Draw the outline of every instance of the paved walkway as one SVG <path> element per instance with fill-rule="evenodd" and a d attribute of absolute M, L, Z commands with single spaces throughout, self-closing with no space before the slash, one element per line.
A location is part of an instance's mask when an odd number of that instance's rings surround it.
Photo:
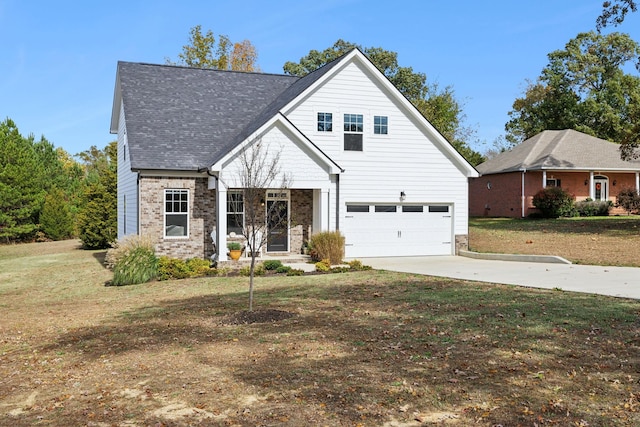
<path fill-rule="evenodd" d="M 592 266 L 582 265 L 473 259 L 459 256 L 433 256 L 429 257 L 405 257 L 363 258 L 362 262 L 376 269 L 413 273 L 452 278 L 550 289 L 557 288 L 567 291 L 581 292 L 621 297 L 640 299 L 640 268 Z"/>

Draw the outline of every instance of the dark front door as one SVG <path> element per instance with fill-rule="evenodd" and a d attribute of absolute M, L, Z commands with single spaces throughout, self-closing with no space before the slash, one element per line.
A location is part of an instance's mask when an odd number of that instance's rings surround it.
<path fill-rule="evenodd" d="M 267 245 L 267 252 L 288 252 L 288 201 L 284 200 L 267 200 L 267 230 L 268 234 Z"/>

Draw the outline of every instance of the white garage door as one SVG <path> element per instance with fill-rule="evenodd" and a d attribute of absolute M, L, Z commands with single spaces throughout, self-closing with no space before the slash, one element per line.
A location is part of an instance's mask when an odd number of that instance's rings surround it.
<path fill-rule="evenodd" d="M 343 230 L 346 240 L 345 256 L 350 258 L 388 256 L 452 255 L 453 251 L 452 241 L 453 237 L 452 206 L 443 204 L 404 205 L 382 204 L 369 205 L 357 204 L 347 204 L 347 210 L 343 224 Z"/>

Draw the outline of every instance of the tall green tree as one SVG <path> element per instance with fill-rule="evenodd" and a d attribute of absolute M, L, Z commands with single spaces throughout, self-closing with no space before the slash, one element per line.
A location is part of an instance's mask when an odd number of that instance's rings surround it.
<path fill-rule="evenodd" d="M 14 122 L 8 118 L 0 124 L 0 239 L 7 241 L 23 240 L 30 237 L 38 228 L 38 216 L 44 199 L 45 191 L 41 186 L 41 181 L 38 175 L 39 169 L 39 163 L 31 140 L 22 136 Z"/>
<path fill-rule="evenodd" d="M 437 83 L 428 84 L 424 73 L 414 71 L 412 67 L 403 67 L 399 65 L 396 52 L 386 50 L 379 47 L 373 47 L 365 48 L 357 44 L 339 39 L 334 45 L 322 51 L 312 50 L 298 62 L 287 61 L 283 68 L 286 74 L 298 76 L 303 76 L 338 58 L 355 48 L 360 49 L 371 61 L 390 81 L 455 148 L 473 165 L 477 165 L 484 160 L 483 156 L 470 148 L 467 142 L 475 132 L 471 129 L 463 125 L 464 117 L 462 106 L 455 96 L 454 89 L 450 86 L 441 89 Z"/>
<path fill-rule="evenodd" d="M 46 195 L 43 207 L 39 217 L 41 229 L 47 237 L 53 240 L 60 240 L 67 239 L 73 236 L 75 231 L 74 218 L 68 196 L 61 189 L 55 188 Z"/>
<path fill-rule="evenodd" d="M 78 218 L 79 236 L 85 248 L 90 249 L 98 249 L 107 248 L 117 239 L 117 141 L 109 143 L 102 151 L 94 146 L 79 155 L 85 168 L 86 184 L 82 199 L 82 203 Z"/>
<path fill-rule="evenodd" d="M 620 143 L 623 158 L 633 157 L 640 139 L 640 77 L 624 72 L 624 66 L 640 54 L 640 46 L 625 33 L 613 33 L 604 35 L 593 32 L 579 34 L 568 42 L 563 50 L 554 51 L 548 55 L 549 61 L 536 82 L 529 84 L 523 97 L 516 99 L 509 114 L 512 119 L 505 125 L 509 142 L 516 144 L 544 130 L 574 129 L 604 139 Z"/>
<path fill-rule="evenodd" d="M 243 40 L 242 42 L 234 43 L 225 35 L 220 35 L 217 42 L 214 34 L 210 29 L 203 34 L 200 24 L 190 29 L 189 44 L 183 46 L 182 52 L 178 54 L 179 60 L 177 64 L 189 67 L 250 72 L 251 71 L 259 71 L 257 64 L 257 50 L 249 40 Z M 175 64 L 170 59 L 166 59 L 167 64 Z"/>

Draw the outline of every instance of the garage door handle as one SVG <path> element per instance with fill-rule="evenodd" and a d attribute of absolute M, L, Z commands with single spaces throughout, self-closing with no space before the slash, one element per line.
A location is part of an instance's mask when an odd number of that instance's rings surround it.
<path fill-rule="evenodd" d="M 353 218 L 353 216 L 345 216 L 345 218 Z"/>
<path fill-rule="evenodd" d="M 399 238 L 403 237 L 401 235 L 401 231 L 398 231 L 397 233 L 397 237 Z"/>

